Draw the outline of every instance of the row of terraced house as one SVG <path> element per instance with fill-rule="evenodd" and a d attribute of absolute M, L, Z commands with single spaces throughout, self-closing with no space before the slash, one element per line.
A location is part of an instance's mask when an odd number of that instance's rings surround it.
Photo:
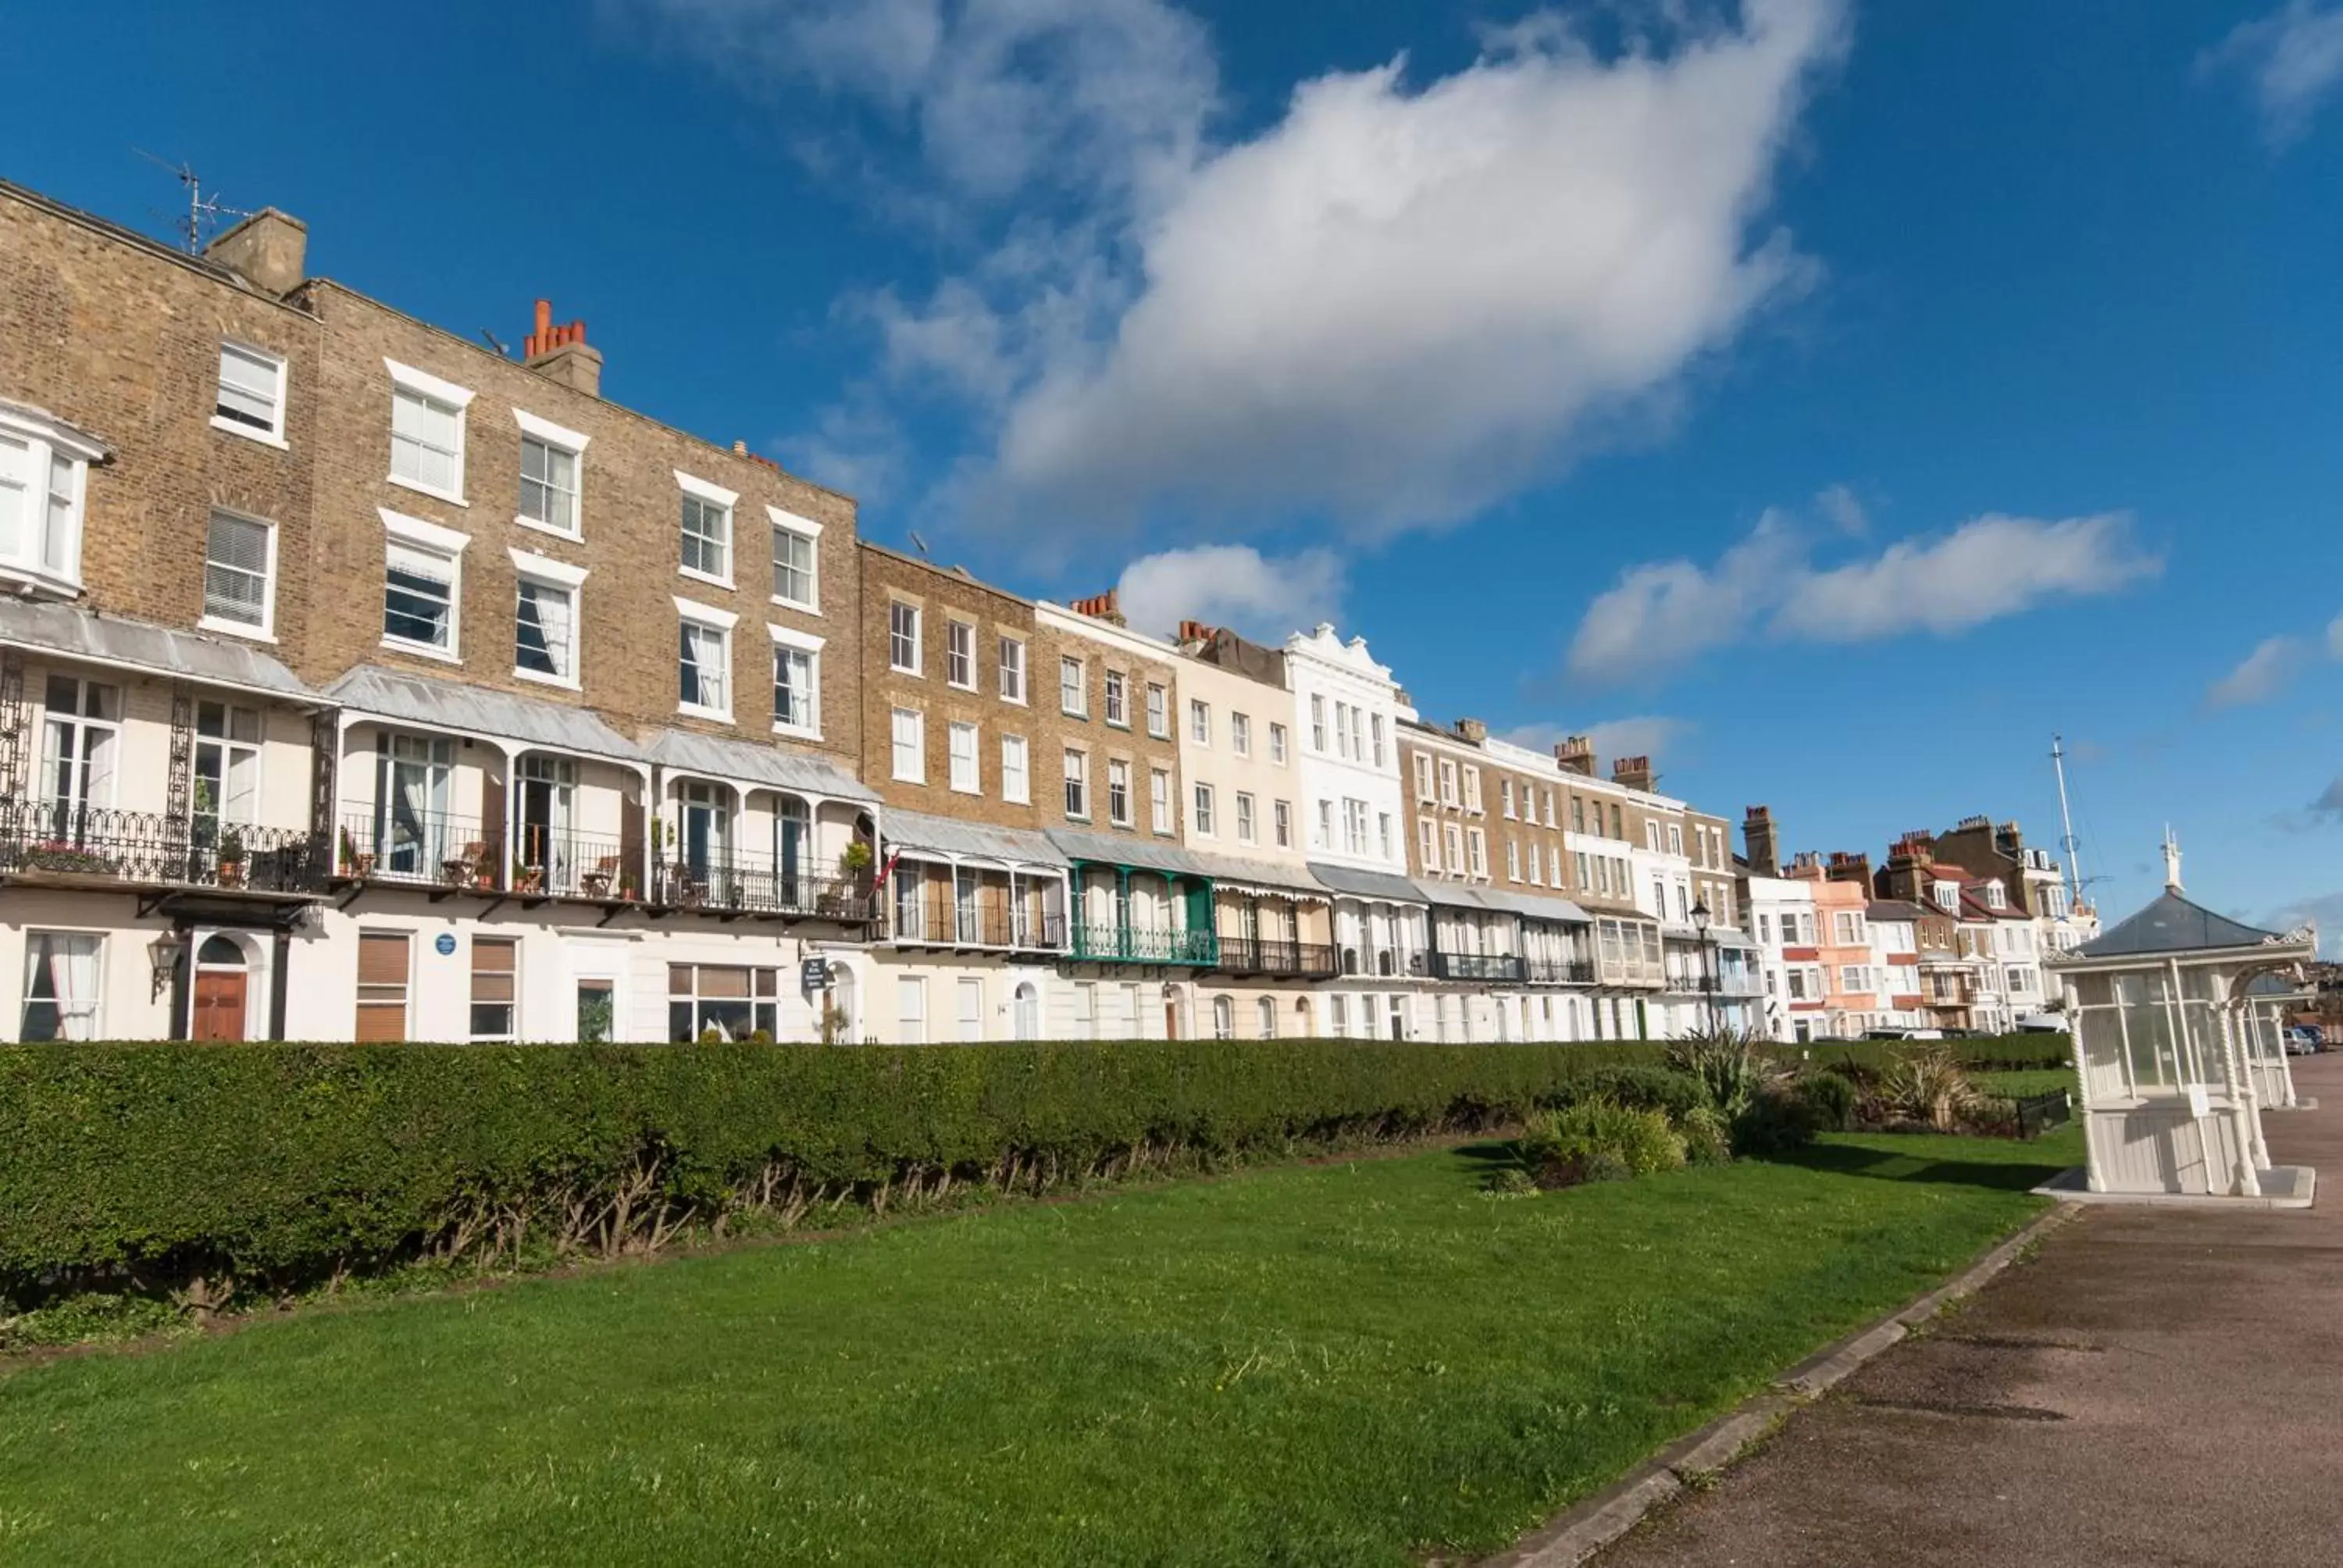
<path fill-rule="evenodd" d="M 1660 792 L 1644 759 L 1601 767 L 1583 739 L 1544 752 L 1510 745 L 1472 719 L 1433 725 L 1363 640 L 1322 625 L 1270 647 L 1194 622 L 1160 638 L 1124 625 L 1112 594 L 1061 606 L 859 538 L 851 499 L 603 398 L 601 353 L 540 301 L 518 359 L 307 273 L 304 226 L 272 208 L 187 255 L 21 188 L 0 184 L 0 980 L 21 987 L 0 1023 L 11 1039 L 845 1040 L 1337 1036 L 1467 1040 L 1669 1037 L 1704 1023 L 1788 1028 L 1765 868 L 1734 854 L 1727 822 Z M 1832 1032 L 1896 1010 L 1836 1010 Z"/>

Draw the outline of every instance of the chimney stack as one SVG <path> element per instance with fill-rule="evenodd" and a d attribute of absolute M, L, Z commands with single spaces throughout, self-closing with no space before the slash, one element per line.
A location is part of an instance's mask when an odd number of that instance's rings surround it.
<path fill-rule="evenodd" d="M 1125 627 L 1127 623 L 1119 607 L 1119 589 L 1111 589 L 1102 594 L 1072 600 L 1068 607 L 1075 613 L 1118 627 Z"/>
<path fill-rule="evenodd" d="M 1781 866 L 1778 831 L 1766 805 L 1747 807 L 1743 826 L 1747 859 L 1753 875 L 1773 878 L 1780 877 Z"/>
<path fill-rule="evenodd" d="M 307 228 L 303 222 L 273 207 L 264 207 L 215 237 L 204 248 L 206 257 L 230 268 L 256 287 L 282 298 L 305 281 Z"/>
<path fill-rule="evenodd" d="M 1592 778 L 1596 772 L 1596 761 L 1591 739 L 1584 736 L 1571 736 L 1556 743 L 1554 752 L 1559 766 L 1564 771 Z"/>
<path fill-rule="evenodd" d="M 598 397 L 603 359 L 599 351 L 587 344 L 585 324 L 581 319 L 558 326 L 552 322 L 550 303 L 541 297 L 535 302 L 535 329 L 524 339 L 523 357 L 525 367 L 591 397 Z"/>
<path fill-rule="evenodd" d="M 1647 793 L 1653 789 L 1654 779 L 1649 756 L 1636 756 L 1614 759 L 1612 781 L 1628 789 Z"/>
<path fill-rule="evenodd" d="M 1458 738 L 1470 744 L 1477 746 L 1483 745 L 1487 739 L 1487 727 L 1484 721 L 1470 718 L 1455 720 L 1454 732 Z"/>
<path fill-rule="evenodd" d="M 1215 640 L 1218 629 L 1209 624 L 1191 618 L 1183 618 L 1179 624 L 1176 642 L 1184 648 L 1193 652 L 1207 647 Z"/>
<path fill-rule="evenodd" d="M 1827 875 L 1829 880 L 1859 883 L 1868 891 L 1872 885 L 1871 869 L 1867 852 L 1834 851 L 1830 857 Z"/>

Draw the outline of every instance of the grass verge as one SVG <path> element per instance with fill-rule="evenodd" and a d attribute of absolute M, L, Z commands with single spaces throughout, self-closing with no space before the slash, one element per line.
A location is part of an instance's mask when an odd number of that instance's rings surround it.
<path fill-rule="evenodd" d="M 21 1370 L 0 1383 L 0 1557 L 60 1565 L 183 1558 L 280 1563 L 1399 1563 L 1494 1549 L 1752 1391 L 1820 1343 L 1922 1292 L 2041 1207 L 2024 1190 L 2073 1157 L 2069 1131 L 2028 1145 L 1906 1135 L 1828 1137 L 1794 1162 L 1747 1162 L 1523 1198 L 1488 1197 L 1474 1150 L 1270 1171 L 917 1223 L 822 1243 L 753 1250 L 293 1318 L 148 1355 L 92 1355 Z"/>

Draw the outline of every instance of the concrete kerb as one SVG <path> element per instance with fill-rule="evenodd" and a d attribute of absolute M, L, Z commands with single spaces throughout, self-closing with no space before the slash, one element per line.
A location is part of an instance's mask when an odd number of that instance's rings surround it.
<path fill-rule="evenodd" d="M 1762 1441 L 1797 1409 L 1897 1343 L 1955 1301 L 1974 1293 L 2027 1251 L 2046 1234 L 2078 1213 L 2079 1206 L 2062 1202 L 1993 1248 L 1952 1281 L 1836 1342 L 1784 1374 L 1772 1387 L 1661 1451 L 1610 1487 L 1584 1500 L 1512 1547 L 1483 1561 L 1478 1568 L 1575 1568 L 1631 1531 L 1654 1510 L 1708 1479 Z"/>

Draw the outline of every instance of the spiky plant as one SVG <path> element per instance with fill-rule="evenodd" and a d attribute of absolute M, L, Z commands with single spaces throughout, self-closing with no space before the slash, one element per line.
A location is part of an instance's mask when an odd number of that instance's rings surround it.
<path fill-rule="evenodd" d="M 1969 1080 L 1958 1055 L 1947 1046 L 1936 1046 L 1901 1053 L 1886 1070 L 1882 1081 L 1882 1096 L 1902 1114 L 1926 1122 L 1937 1131 L 1952 1131 L 1966 1114 L 1973 1111 L 1982 1097 Z"/>

